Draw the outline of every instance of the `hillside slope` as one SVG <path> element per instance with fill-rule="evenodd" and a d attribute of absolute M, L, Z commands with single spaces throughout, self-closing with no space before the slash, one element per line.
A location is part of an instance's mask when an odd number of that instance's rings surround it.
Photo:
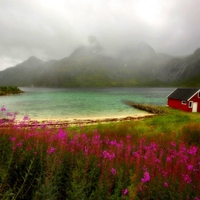
<path fill-rule="evenodd" d="M 179 58 L 164 54 L 156 53 L 152 47 L 145 43 L 141 43 L 135 48 L 126 49 L 120 52 L 117 57 L 112 57 L 105 55 L 101 47 L 99 46 L 82 46 L 74 50 L 70 56 L 59 60 L 53 60 L 46 62 L 36 58 L 32 57 L 17 66 L 6 69 L 0 72 L 0 85 L 5 86 L 13 85 L 22 86 L 55 87 L 97 87 L 116 86 L 120 87 L 127 86 L 167 86 L 174 85 L 179 86 L 179 85 L 200 87 L 200 83 L 199 79 L 200 75 L 200 49 L 198 49 L 191 55 L 185 57 Z"/>

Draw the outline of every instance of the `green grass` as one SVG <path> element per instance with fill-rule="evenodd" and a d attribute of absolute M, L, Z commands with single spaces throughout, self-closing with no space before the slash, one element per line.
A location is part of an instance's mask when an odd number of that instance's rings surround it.
<path fill-rule="evenodd" d="M 87 199 L 92 200 L 104 199 L 113 200 L 130 199 L 139 200 L 160 199 L 158 200 L 178 199 L 180 200 L 191 199 L 199 200 L 200 196 L 200 176 L 199 172 L 200 168 L 199 160 L 200 136 L 200 113 L 187 113 L 169 108 L 165 107 L 157 107 L 166 113 L 149 118 L 145 118 L 138 121 L 133 121 L 116 122 L 105 124 L 99 124 L 62 127 L 63 128 L 49 127 L 44 125 L 40 128 L 39 123 L 32 127 L 27 127 L 29 121 L 24 120 L 22 124 L 17 125 L 10 121 L 0 120 L 0 199 L 11 200 L 18 200 L 24 199 L 29 200 L 48 200 L 46 199 L 58 200 L 62 199 L 67 200 Z M 1 111 L 5 113 L 5 107 Z"/>

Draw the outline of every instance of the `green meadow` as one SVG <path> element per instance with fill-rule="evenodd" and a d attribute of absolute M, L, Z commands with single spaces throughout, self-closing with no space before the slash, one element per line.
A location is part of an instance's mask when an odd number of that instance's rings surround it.
<path fill-rule="evenodd" d="M 0 135 L 0 199 L 11 200 L 18 200 L 24 199 L 29 200 L 79 200 L 108 199 L 115 200 L 119 200 L 123 199 L 128 200 L 167 200 L 171 199 L 186 200 L 200 200 L 200 194 L 200 113 L 187 113 L 165 107 L 158 107 L 162 114 L 151 117 L 138 120 L 100 124 L 72 126 L 53 126 L 36 122 L 32 122 L 30 127 L 30 119 L 26 115 L 21 122 L 16 123 L 15 118 L 16 114 L 7 113 L 6 108 L 1 108 Z"/>

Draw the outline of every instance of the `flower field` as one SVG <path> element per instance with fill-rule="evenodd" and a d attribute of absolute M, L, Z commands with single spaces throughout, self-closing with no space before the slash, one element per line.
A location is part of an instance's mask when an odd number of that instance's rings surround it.
<path fill-rule="evenodd" d="M 4 106 L 1 110 L 0 131 L 0 199 L 19 199 L 50 200 L 106 199 L 119 200 L 123 199 L 132 200 L 159 200 L 165 199 L 186 200 L 200 200 L 200 153 L 198 139 L 200 138 L 200 128 L 197 123 L 187 124 L 183 129 L 179 128 L 180 134 L 174 133 L 170 127 L 166 128 L 167 124 L 163 125 L 157 129 L 155 123 L 155 119 L 148 119 L 147 122 L 137 122 L 121 123 L 113 126 L 117 129 L 112 129 L 112 125 L 84 127 L 58 127 L 35 123 L 30 124 L 29 118 L 25 117 L 20 123 L 16 123 L 15 116 L 7 112 Z M 193 130 L 199 136 L 193 141 L 188 139 L 187 130 Z M 174 124 L 180 120 L 180 116 L 176 116 L 173 120 Z M 162 123 L 162 119 L 156 121 Z M 152 131 L 153 135 L 149 132 Z"/>

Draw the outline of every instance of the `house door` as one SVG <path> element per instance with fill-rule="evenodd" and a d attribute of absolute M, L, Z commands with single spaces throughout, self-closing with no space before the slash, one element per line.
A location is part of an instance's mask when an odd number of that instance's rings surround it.
<path fill-rule="evenodd" d="M 197 102 L 193 102 L 192 112 L 197 112 L 197 108 L 198 104 Z"/>

